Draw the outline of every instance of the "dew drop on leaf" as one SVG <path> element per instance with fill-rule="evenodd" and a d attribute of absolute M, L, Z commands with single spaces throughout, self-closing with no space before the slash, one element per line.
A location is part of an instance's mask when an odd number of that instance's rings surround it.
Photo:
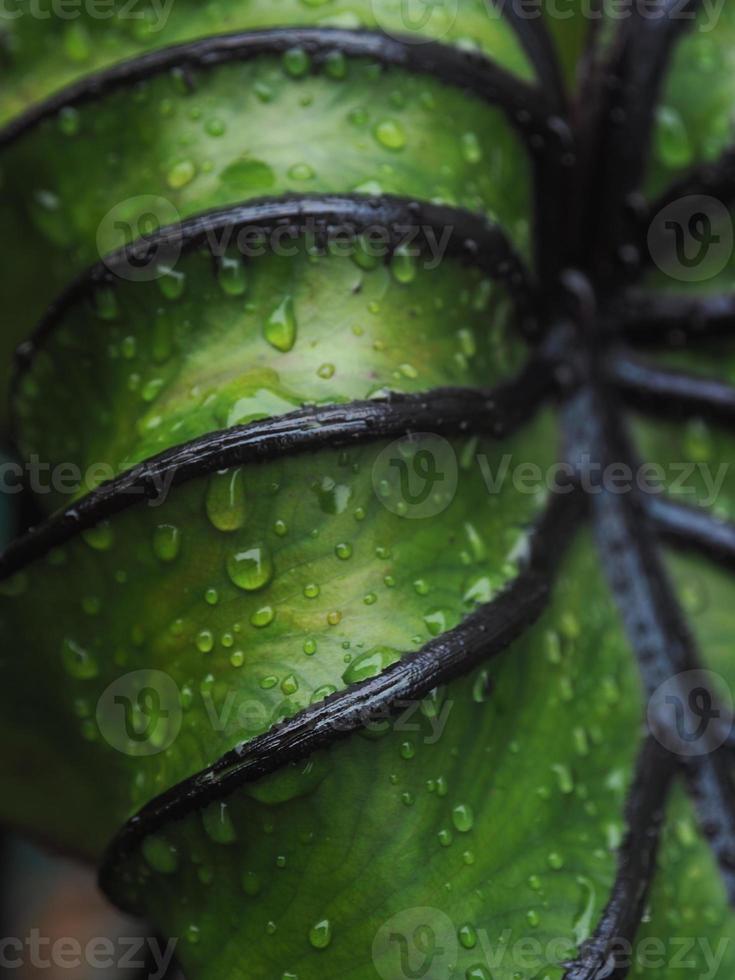
<path fill-rule="evenodd" d="M 227 558 L 227 571 L 232 582 L 239 588 L 245 591 L 256 591 L 265 587 L 272 579 L 274 572 L 272 559 L 269 551 L 265 545 L 258 544 L 235 551 Z"/>

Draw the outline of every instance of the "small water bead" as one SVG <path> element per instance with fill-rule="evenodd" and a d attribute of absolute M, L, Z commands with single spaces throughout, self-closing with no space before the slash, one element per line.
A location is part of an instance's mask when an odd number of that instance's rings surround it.
<path fill-rule="evenodd" d="M 62 641 L 61 655 L 64 668 L 71 677 L 80 680 L 86 680 L 94 678 L 99 674 L 99 668 L 97 662 L 91 654 L 73 639 L 67 638 Z"/>
<path fill-rule="evenodd" d="M 341 80 L 347 76 L 348 67 L 347 60 L 343 52 L 339 51 L 333 51 L 328 54 L 324 61 L 324 70 L 326 75 L 332 79 Z"/>
<path fill-rule="evenodd" d="M 202 811 L 202 821 L 204 829 L 208 837 L 217 844 L 227 845 L 234 843 L 238 838 L 232 820 L 228 804 L 224 802 L 215 802 Z"/>
<path fill-rule="evenodd" d="M 167 182 L 169 187 L 173 190 L 178 190 L 183 188 L 190 184 L 196 175 L 196 167 L 193 161 L 189 159 L 178 161 L 178 162 L 171 167 L 167 174 Z"/>
<path fill-rule="evenodd" d="M 540 921 L 540 916 L 536 910 L 529 910 L 527 913 L 526 918 L 529 925 L 533 928 L 539 927 Z"/>
<path fill-rule="evenodd" d="M 283 67 L 287 74 L 295 78 L 300 78 L 306 75 L 309 71 L 311 67 L 311 59 L 307 52 L 300 48 L 293 48 L 283 53 L 282 60 Z"/>
<path fill-rule="evenodd" d="M 288 533 L 288 526 L 285 521 L 278 519 L 274 524 L 273 529 L 275 534 L 279 537 L 285 537 Z"/>
<path fill-rule="evenodd" d="M 673 168 L 682 168 L 688 166 L 693 158 L 693 148 L 683 120 L 678 111 L 672 107 L 660 106 L 657 111 L 656 149 L 659 157 L 666 166 Z"/>
<path fill-rule="evenodd" d="M 429 583 L 423 579 L 418 579 L 413 582 L 414 589 L 418 595 L 423 596 L 428 595 L 431 590 Z"/>
<path fill-rule="evenodd" d="M 488 969 L 482 964 L 477 964 L 466 969 L 465 976 L 466 980 L 492 980 L 492 976 Z"/>
<path fill-rule="evenodd" d="M 109 522 L 105 521 L 100 523 L 94 528 L 87 529 L 82 532 L 82 536 L 85 542 L 93 549 L 99 551 L 106 551 L 110 549 L 114 542 L 114 534 L 111 526 Z"/>
<path fill-rule="evenodd" d="M 141 848 L 143 857 L 152 870 L 162 874 L 174 874 L 178 868 L 179 864 L 177 848 L 163 837 L 156 835 L 150 835 L 144 839 Z"/>
<path fill-rule="evenodd" d="M 243 666 L 245 659 L 244 652 L 241 650 L 237 650 L 232 653 L 230 657 L 230 663 L 234 668 L 238 668 Z"/>
<path fill-rule="evenodd" d="M 474 825 L 474 814 L 471 806 L 464 804 L 459 804 L 454 807 L 452 811 L 452 821 L 457 832 L 465 833 L 471 831 Z"/>
<path fill-rule="evenodd" d="M 410 284 L 416 279 L 417 271 L 417 264 L 415 256 L 412 249 L 408 246 L 400 246 L 395 250 L 391 264 L 391 272 L 395 280 L 399 283 L 406 285 Z"/>
<path fill-rule="evenodd" d="M 245 264 L 240 256 L 223 256 L 219 259 L 218 276 L 218 283 L 225 294 L 232 297 L 239 297 L 245 294 L 248 285 Z"/>
<path fill-rule="evenodd" d="M 317 651 L 317 646 L 316 642 L 312 639 L 308 639 L 304 642 L 303 649 L 304 653 L 308 656 L 313 656 Z"/>
<path fill-rule="evenodd" d="M 290 674 L 285 678 L 281 684 L 281 691 L 288 696 L 295 694 L 299 689 L 299 684 L 297 679 L 294 674 Z"/>
<path fill-rule="evenodd" d="M 278 855 L 276 858 L 276 867 L 280 869 L 284 869 L 287 865 L 287 857 L 284 855 Z"/>
<path fill-rule="evenodd" d="M 181 547 L 181 532 L 177 526 L 169 524 L 164 524 L 157 527 L 154 532 L 153 543 L 153 549 L 154 553 L 159 560 L 166 563 L 174 562 L 179 555 Z"/>
<path fill-rule="evenodd" d="M 536 892 L 540 892 L 542 888 L 542 884 L 541 880 L 538 875 L 530 875 L 528 879 L 528 885 L 531 890 Z"/>
<path fill-rule="evenodd" d="M 274 675 L 269 675 L 261 679 L 260 683 L 260 687 L 265 690 L 269 690 L 277 686 L 278 682 L 278 678 Z"/>
<path fill-rule="evenodd" d="M 342 541 L 335 546 L 335 555 L 341 560 L 347 560 L 351 558 L 353 554 L 353 549 L 351 544 Z"/>
<path fill-rule="evenodd" d="M 283 353 L 289 352 L 294 346 L 298 331 L 298 323 L 294 305 L 293 297 L 289 295 L 282 300 L 269 315 L 264 325 L 263 331 L 264 337 L 271 346 Z"/>
<path fill-rule="evenodd" d="M 574 789 L 574 782 L 572 774 L 569 768 L 566 764 L 554 764 L 551 768 L 556 776 L 558 785 L 560 790 L 564 795 L 568 795 L 572 793 Z"/>
<path fill-rule="evenodd" d="M 332 940 L 332 927 L 329 919 L 324 919 L 312 926 L 309 932 L 309 943 L 316 949 L 324 949 L 328 947 Z"/>
<path fill-rule="evenodd" d="M 167 266 L 160 266 L 158 269 L 158 276 L 157 280 L 159 289 L 164 298 L 173 301 L 178 300 L 183 295 L 186 284 L 186 277 L 183 272 L 179 272 Z M 159 355 L 153 358 L 159 362 L 168 359 Z"/>
<path fill-rule="evenodd" d="M 439 842 L 443 847 L 450 847 L 453 841 L 453 836 L 450 830 L 446 828 L 444 828 L 439 831 L 437 835 Z"/>
<path fill-rule="evenodd" d="M 414 743 L 408 740 L 402 743 L 400 749 L 401 757 L 406 760 L 414 759 L 416 751 Z"/>
<path fill-rule="evenodd" d="M 216 588 L 210 587 L 205 592 L 205 600 L 208 605 L 214 606 L 218 604 L 219 600 L 219 594 Z"/>
<path fill-rule="evenodd" d="M 317 370 L 317 375 L 324 380 L 329 380 L 334 376 L 336 369 L 334 364 L 330 363 L 323 363 Z"/>
<path fill-rule="evenodd" d="M 356 657 L 343 673 L 342 678 L 345 684 L 354 684 L 378 676 L 388 667 L 400 659 L 400 653 L 391 647 L 378 646 Z"/>
<path fill-rule="evenodd" d="M 547 863 L 552 870 L 561 870 L 564 865 L 564 858 L 557 852 L 551 852 L 547 858 Z"/>
<path fill-rule="evenodd" d="M 225 134 L 227 128 L 225 123 L 219 118 L 214 117 L 206 121 L 205 126 L 205 132 L 209 135 L 215 138 L 219 138 Z"/>
<path fill-rule="evenodd" d="M 403 149 L 406 145 L 406 135 L 405 131 L 400 123 L 393 119 L 384 119 L 376 125 L 374 132 L 375 137 L 382 146 L 390 150 L 399 151 Z"/>
<path fill-rule="evenodd" d="M 327 621 L 328 625 L 333 626 L 339 625 L 342 619 L 342 614 L 338 611 L 330 611 L 327 616 Z"/>
<path fill-rule="evenodd" d="M 214 636 L 210 629 L 203 629 L 197 634 L 196 641 L 197 649 L 202 653 L 210 653 L 214 647 Z"/>
<path fill-rule="evenodd" d="M 470 131 L 463 134 L 461 140 L 461 150 L 464 161 L 469 164 L 476 164 L 482 161 L 483 155 L 482 148 L 476 133 Z"/>
<path fill-rule="evenodd" d="M 366 605 L 371 606 L 377 603 L 378 597 L 376 593 L 371 592 L 367 594 L 363 597 L 363 603 Z"/>
<path fill-rule="evenodd" d="M 197 945 L 200 941 L 201 936 L 199 927 L 195 924 L 188 924 L 185 935 L 188 942 L 193 945 Z"/>
<path fill-rule="evenodd" d="M 80 130 L 80 116 L 78 110 L 70 106 L 61 109 L 58 116 L 58 123 L 60 132 L 66 136 L 74 136 L 78 134 Z"/>
<path fill-rule="evenodd" d="M 227 572 L 234 585 L 245 591 L 256 591 L 265 587 L 272 579 L 274 572 L 272 558 L 266 546 L 258 544 L 238 551 L 228 557 L 227 562 Z"/>
<path fill-rule="evenodd" d="M 468 949 L 473 949 L 477 945 L 478 939 L 478 935 L 474 926 L 470 923 L 466 923 L 458 929 L 458 938 L 463 948 Z"/>
<path fill-rule="evenodd" d="M 250 623 L 257 628 L 264 628 L 270 625 L 275 620 L 275 612 L 273 608 L 267 605 L 260 608 L 252 613 L 250 619 Z"/>
<path fill-rule="evenodd" d="M 288 176 L 292 179 L 298 181 L 305 181 L 312 180 L 316 175 L 314 169 L 308 164 L 304 162 L 295 164 L 288 169 Z"/>
<path fill-rule="evenodd" d="M 274 935 L 277 930 L 277 926 L 275 922 L 270 919 L 266 925 L 266 933 L 269 935 Z"/>

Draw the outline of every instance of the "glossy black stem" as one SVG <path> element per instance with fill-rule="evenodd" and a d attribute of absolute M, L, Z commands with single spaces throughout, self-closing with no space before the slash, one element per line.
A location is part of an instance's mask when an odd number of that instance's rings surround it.
<path fill-rule="evenodd" d="M 611 895 L 593 936 L 584 943 L 577 960 L 567 966 L 564 980 L 598 980 L 602 977 L 621 978 L 627 976 L 632 964 L 632 951 L 656 869 L 656 860 L 667 798 L 677 767 L 676 761 L 651 736 L 645 742 L 637 761 L 635 777 L 626 806 L 627 833 L 618 855 L 618 867 Z"/>
<path fill-rule="evenodd" d="M 622 351 L 611 354 L 608 364 L 608 377 L 629 404 L 648 413 L 667 418 L 701 416 L 720 422 L 732 422 L 735 418 L 735 387 L 719 380 L 665 368 Z"/>
<path fill-rule="evenodd" d="M 246 784 L 328 746 L 371 723 L 385 720 L 409 701 L 421 700 L 433 689 L 463 675 L 487 659 L 500 654 L 536 620 L 548 603 L 553 575 L 577 525 L 582 504 L 578 492 L 556 495 L 531 534 L 530 553 L 525 568 L 512 583 L 492 601 L 467 617 L 460 625 L 438 637 L 416 652 L 408 654 L 376 677 L 347 688 L 304 710 L 247 743 L 243 743 L 206 770 L 173 787 L 147 805 L 125 825 L 112 842 L 101 867 L 100 886 L 118 903 L 119 868 L 146 836 L 216 800 L 222 800 Z"/>
<path fill-rule="evenodd" d="M 509 435 L 533 415 L 554 387 L 553 373 L 541 357 L 533 359 L 517 378 L 493 389 L 444 388 L 417 395 L 399 395 L 341 405 L 307 408 L 277 417 L 209 434 L 155 456 L 102 486 L 11 545 L 0 557 L 0 578 L 6 577 L 86 530 L 134 505 L 162 500 L 162 494 L 196 477 L 235 466 L 260 463 L 294 453 L 346 447 L 423 432 L 450 435 L 476 434 L 498 439 Z"/>

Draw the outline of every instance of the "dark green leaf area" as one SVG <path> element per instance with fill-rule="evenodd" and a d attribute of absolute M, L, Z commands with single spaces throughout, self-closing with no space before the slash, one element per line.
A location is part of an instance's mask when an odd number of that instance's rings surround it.
<path fill-rule="evenodd" d="M 28 784 L 28 765 L 50 772 L 75 770 L 75 777 L 55 795 L 57 809 L 75 815 L 61 843 L 97 856 L 102 845 L 134 810 L 175 783 L 209 765 L 234 746 L 336 690 L 373 675 L 453 626 L 479 603 L 487 601 L 516 574 L 529 526 L 544 501 L 536 486 L 519 494 L 509 467 L 531 462 L 544 469 L 551 463 L 554 444 L 552 419 L 545 414 L 519 436 L 502 444 L 481 438 L 431 443 L 443 480 L 415 479 L 410 470 L 416 445 L 377 443 L 346 452 L 326 451 L 195 479 L 147 504 L 140 502 L 2 583 L 0 601 L 4 677 L 13 696 L 2 716 L 2 736 L 13 749 L 3 755 L 3 816 L 31 827 L 46 825 L 47 811 L 32 794 L 13 787 Z M 395 469 L 403 464 L 411 481 L 403 494 Z"/>
<path fill-rule="evenodd" d="M 413 946 L 415 929 L 429 925 L 445 952 L 435 961 L 433 977 L 561 978 L 560 963 L 590 934 L 606 901 L 615 871 L 615 851 L 623 834 L 622 807 L 639 741 L 640 697 L 636 673 L 587 537 L 574 548 L 557 587 L 553 605 L 539 623 L 487 668 L 447 687 L 379 737 L 374 731 L 335 745 L 330 751 L 251 786 L 148 837 L 121 883 L 121 897 L 143 913 L 154 908 L 166 933 L 180 938 L 179 954 L 185 969 L 204 977 L 387 978 L 400 976 L 402 943 L 389 937 L 404 934 L 416 969 L 421 945 Z"/>

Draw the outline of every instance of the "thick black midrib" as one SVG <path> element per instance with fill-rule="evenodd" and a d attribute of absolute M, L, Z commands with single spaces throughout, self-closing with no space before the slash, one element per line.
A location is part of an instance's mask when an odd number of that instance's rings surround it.
<path fill-rule="evenodd" d="M 553 227 L 552 217 L 563 214 L 563 206 L 565 185 L 562 176 L 564 170 L 557 159 L 559 146 L 564 144 L 563 138 L 561 144 L 557 141 L 554 145 L 555 151 L 551 158 L 552 164 L 549 174 L 545 173 L 540 176 L 538 165 L 535 170 L 537 181 L 536 204 L 542 203 L 542 207 L 536 209 L 537 252 L 540 256 L 542 269 L 558 269 L 564 257 L 556 255 L 552 257 L 548 255 L 551 240 L 550 231 Z M 653 48 L 649 48 L 657 66 L 665 66 L 670 48 L 674 43 L 673 32 L 665 32 L 660 34 L 653 40 Z M 638 861 L 639 869 L 634 876 L 639 895 L 647 893 L 653 871 L 653 861 Z M 628 163 L 622 168 L 624 172 L 615 176 L 616 186 L 625 187 L 637 179 L 635 171 L 640 168 L 641 157 L 636 158 L 634 154 L 629 157 L 633 162 L 628 170 Z M 647 144 L 650 134 L 652 108 L 646 107 L 644 111 L 638 114 L 637 133 L 641 143 Z M 527 50 L 536 52 L 534 57 L 538 60 L 539 76 L 549 78 L 549 67 L 541 64 L 546 55 L 542 53 L 545 49 L 547 55 L 550 48 L 548 38 L 540 45 L 534 42 Z M 639 809 L 643 804 L 639 781 L 634 788 L 629 799 L 628 810 L 629 814 L 637 814 L 644 823 L 647 816 Z M 596 175 L 596 183 L 591 184 L 604 198 L 608 176 L 602 171 Z M 641 857 L 639 846 L 635 844 L 636 835 L 632 833 L 629 837 L 632 850 L 627 856 L 628 861 Z M 602 85 L 596 85 L 591 93 L 592 98 L 598 100 L 600 119 L 603 115 L 602 106 Z M 549 189 L 554 187 L 556 181 L 558 191 L 553 208 L 548 205 Z M 625 52 L 619 61 L 612 66 L 612 72 L 620 75 L 621 71 L 620 65 L 626 65 Z M 677 527 L 677 536 L 680 541 L 688 538 L 692 528 L 682 533 L 681 522 Z M 657 86 L 663 71 L 663 67 L 656 68 L 654 81 Z M 550 294 L 546 297 L 549 302 L 549 309 L 553 311 L 556 297 Z M 638 918 L 637 913 L 627 925 L 628 931 L 633 930 Z M 547 33 L 541 25 L 535 33 L 537 38 Z M 649 800 L 647 805 L 648 817 L 656 801 Z M 626 855 L 624 851 L 620 853 L 622 864 L 626 862 Z M 702 546 L 701 535 L 697 538 L 696 545 Z M 570 254 L 575 254 L 575 247 L 572 241 Z M 542 277 L 544 284 L 549 285 L 548 278 Z M 569 973 L 569 978 L 583 975 Z M 616 884 L 617 889 L 621 880 L 619 875 Z M 650 38 L 646 38 L 646 45 L 650 44 Z M 130 826 L 137 826 L 135 819 Z M 604 397 L 603 392 L 599 390 L 600 397 Z M 540 109 L 540 115 L 544 116 L 544 111 Z M 340 719 L 333 717 L 336 724 Z M 580 962 L 574 968 L 580 969 Z M 586 976 L 592 976 L 588 969 Z M 349 412 L 349 405 L 344 408 Z M 630 44 L 630 33 L 627 39 Z M 120 838 L 125 837 L 123 831 Z M 603 922 L 600 928 L 605 928 Z M 630 57 L 630 50 L 626 54 Z M 629 151 L 624 150 L 624 155 Z M 155 807 L 155 801 L 151 806 Z M 634 44 L 632 50 L 636 49 Z"/>

